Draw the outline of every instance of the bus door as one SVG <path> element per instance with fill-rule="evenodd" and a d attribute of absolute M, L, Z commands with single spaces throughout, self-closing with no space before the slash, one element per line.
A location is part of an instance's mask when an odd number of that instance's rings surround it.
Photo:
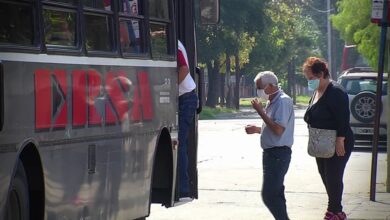
<path fill-rule="evenodd" d="M 188 138 L 188 171 L 190 182 L 190 188 L 189 197 L 198 199 L 198 180 L 197 159 L 198 137 L 198 114 L 201 113 L 203 100 L 202 100 L 204 88 L 203 82 L 203 75 L 201 71 L 197 66 L 196 42 L 195 19 L 196 16 L 195 11 L 195 4 L 199 4 L 200 23 L 205 24 L 216 24 L 219 20 L 219 0 L 188 0 L 184 1 L 180 0 L 175 0 L 176 16 L 176 34 L 178 38 L 184 45 L 186 49 L 189 63 L 189 67 L 191 75 L 195 79 L 197 87 L 196 89 L 199 100 L 198 104 L 197 115 L 195 116 L 193 125 L 190 130 Z M 178 201 L 178 194 L 179 196 L 178 185 L 179 177 L 177 175 L 175 200 Z"/>

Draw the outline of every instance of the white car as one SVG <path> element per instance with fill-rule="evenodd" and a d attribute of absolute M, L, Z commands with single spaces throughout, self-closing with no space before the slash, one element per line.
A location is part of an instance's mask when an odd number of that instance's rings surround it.
<path fill-rule="evenodd" d="M 372 71 L 370 68 L 352 68 L 345 71 L 339 76 L 338 81 L 346 90 L 348 94 L 350 106 L 350 124 L 356 141 L 362 140 L 371 142 L 373 138 L 373 127 L 375 115 L 376 103 L 377 77 L 377 72 Z M 388 74 L 384 73 L 383 77 L 382 92 L 382 105 L 379 132 L 379 141 L 387 141 L 387 117 L 389 113 L 387 109 L 388 97 L 387 91 L 388 81 Z"/>

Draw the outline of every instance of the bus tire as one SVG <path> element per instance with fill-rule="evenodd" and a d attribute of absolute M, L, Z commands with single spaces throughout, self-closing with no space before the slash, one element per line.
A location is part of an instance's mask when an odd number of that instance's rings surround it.
<path fill-rule="evenodd" d="M 17 169 L 13 178 L 11 182 L 8 199 L 7 200 L 5 216 L 5 220 L 29 220 L 29 196 L 27 176 L 25 172 L 24 167 L 21 161 L 19 160 Z"/>

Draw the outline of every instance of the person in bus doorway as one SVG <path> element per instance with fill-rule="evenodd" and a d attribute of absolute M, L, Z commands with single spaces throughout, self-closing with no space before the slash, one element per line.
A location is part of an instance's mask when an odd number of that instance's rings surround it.
<path fill-rule="evenodd" d="M 287 212 L 286 201 L 284 191 L 284 178 L 288 170 L 291 158 L 291 148 L 293 144 L 294 122 L 295 119 L 292 99 L 281 90 L 278 86 L 278 79 L 274 73 L 270 71 L 266 71 L 258 73 L 254 81 L 256 85 L 258 96 L 265 101 L 268 101 L 264 109 L 262 103 L 255 99 L 251 101 L 252 106 L 257 112 L 263 121 L 262 128 L 255 125 L 248 125 L 244 128 L 247 134 L 261 134 L 260 139 L 260 144 L 263 150 L 263 171 L 262 198 L 264 203 L 270 211 L 276 220 L 285 220 L 289 219 Z"/>
<path fill-rule="evenodd" d="M 331 80 L 328 68 L 326 62 L 319 58 L 315 57 L 308 57 L 303 65 L 303 72 L 308 82 L 308 86 L 314 93 L 304 116 L 304 120 L 310 127 L 323 129 L 336 130 L 336 139 L 335 154 L 329 158 L 316 158 L 317 166 L 328 196 L 328 205 L 324 219 L 331 220 L 341 220 L 346 219 L 346 214 L 342 211 L 343 177 L 345 168 L 351 154 L 354 144 L 354 137 L 349 122 L 350 116 L 348 95 L 341 85 Z"/>
<path fill-rule="evenodd" d="M 179 197 L 183 199 L 189 199 L 190 195 L 190 182 L 188 172 L 188 157 L 187 153 L 189 132 L 192 125 L 193 125 L 197 107 L 198 103 L 198 98 L 196 92 L 196 86 L 195 82 L 190 73 L 189 68 L 189 64 L 186 50 L 182 43 L 178 40 L 178 47 L 177 60 L 178 72 L 179 94 L 179 145 L 178 149 L 179 157 L 178 161 L 179 177 Z"/>

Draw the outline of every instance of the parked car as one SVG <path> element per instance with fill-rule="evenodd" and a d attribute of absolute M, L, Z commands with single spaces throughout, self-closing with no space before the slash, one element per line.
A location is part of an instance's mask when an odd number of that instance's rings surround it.
<path fill-rule="evenodd" d="M 348 94 L 351 114 L 350 115 L 350 124 L 356 141 L 372 141 L 373 137 L 373 128 L 375 115 L 376 103 L 377 77 L 377 72 L 375 72 L 371 69 L 366 67 L 361 67 L 359 68 L 351 68 L 345 71 L 339 76 L 338 81 L 346 90 Z M 382 106 L 380 119 L 379 138 L 380 141 L 387 141 L 387 118 L 389 113 L 387 107 L 388 99 L 387 88 L 388 84 L 387 80 L 389 75 L 385 72 L 383 76 L 382 93 Z"/>

